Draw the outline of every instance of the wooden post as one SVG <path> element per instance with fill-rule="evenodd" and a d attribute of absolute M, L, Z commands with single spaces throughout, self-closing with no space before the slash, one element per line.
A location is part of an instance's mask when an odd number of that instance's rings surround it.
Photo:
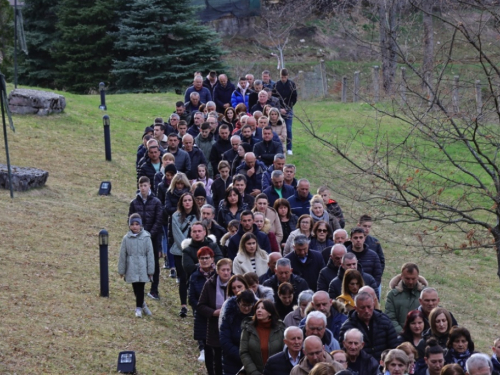
<path fill-rule="evenodd" d="M 326 72 L 325 62 L 322 58 L 320 61 L 321 78 L 322 77 L 323 88 L 322 92 L 323 92 L 322 96 L 325 97 L 327 96 L 328 90 Z"/>
<path fill-rule="evenodd" d="M 358 102 L 359 100 L 359 71 L 355 71 L 354 74 L 354 87 L 353 98 L 353 102 Z"/>
<path fill-rule="evenodd" d="M 475 83 L 475 88 L 476 100 L 477 112 L 479 116 L 482 112 L 482 99 L 481 84 L 480 80 L 476 80 Z"/>
<path fill-rule="evenodd" d="M 458 113 L 459 111 L 459 76 L 455 74 L 454 79 L 453 90 L 452 95 L 452 99 L 453 109 L 455 113 Z"/>
<path fill-rule="evenodd" d="M 401 67 L 401 78 L 400 95 L 403 103 L 406 103 L 406 90 L 407 86 L 406 79 L 406 69 L 405 67 Z"/>
<path fill-rule="evenodd" d="M 342 86 L 341 101 L 344 103 L 348 102 L 347 101 L 347 78 L 348 77 L 344 76 L 342 78 Z"/>
<path fill-rule="evenodd" d="M 374 97 L 374 101 L 375 103 L 379 101 L 379 94 L 380 90 L 379 83 L 379 66 L 373 66 L 373 85 Z"/>

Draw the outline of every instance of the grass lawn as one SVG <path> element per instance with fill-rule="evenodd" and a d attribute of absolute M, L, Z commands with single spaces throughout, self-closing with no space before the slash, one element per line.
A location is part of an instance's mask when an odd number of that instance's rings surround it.
<path fill-rule="evenodd" d="M 144 129 L 158 116 L 168 117 L 178 97 L 172 94 L 107 96 L 108 114 L 111 118 L 112 162 L 105 162 L 102 120 L 103 112 L 99 110 L 99 96 L 80 96 L 64 93 L 68 103 L 65 113 L 48 117 L 14 116 L 16 133 L 8 132 L 12 165 L 36 167 L 50 171 L 46 187 L 22 193 L 16 192 L 12 201 L 7 190 L 0 191 L 0 223 L 4 233 L 0 248 L 0 336 L 0 374 L 107 374 L 115 373 L 118 353 L 123 350 L 136 350 L 138 374 L 203 374 L 205 369 L 196 360 L 199 351 L 192 337 L 192 318 L 182 319 L 177 316 L 180 307 L 176 283 L 162 270 L 160 285 L 161 302 L 148 301 L 153 314 L 153 318 L 137 319 L 134 315 L 134 299 L 131 286 L 119 278 L 116 268 L 120 242 L 127 229 L 128 204 L 135 194 L 135 153 Z M 498 336 L 500 286 L 496 272 L 495 253 L 491 250 L 429 255 L 414 246 L 417 224 L 403 225 L 375 223 L 373 233 L 383 244 L 388 261 L 383 281 L 385 295 L 389 281 L 405 261 L 415 260 L 421 267 L 421 273 L 440 293 L 442 305 L 452 311 L 460 324 L 470 328 L 477 350 L 488 351 L 493 339 Z M 315 190 L 321 183 L 329 183 L 345 212 L 349 229 L 367 208 L 345 198 L 342 177 L 345 170 L 338 157 L 309 139 L 296 121 L 294 155 L 287 160 L 299 166 L 297 176 L 310 178 Z M 301 117 L 306 104 L 308 116 L 323 124 L 327 135 L 328 126 L 350 128 L 373 121 L 372 112 L 363 104 L 344 105 L 323 101 L 299 104 L 295 113 Z M 97 234 L 104 227 L 110 232 L 110 298 L 99 298 L 99 258 Z M 97 196 L 100 181 L 112 181 L 112 194 L 106 198 Z M 332 179 L 326 170 L 336 172 L 339 178 Z M 372 207 L 369 212 L 383 211 L 385 207 Z M 3 142 L 0 161 L 5 162 Z"/>

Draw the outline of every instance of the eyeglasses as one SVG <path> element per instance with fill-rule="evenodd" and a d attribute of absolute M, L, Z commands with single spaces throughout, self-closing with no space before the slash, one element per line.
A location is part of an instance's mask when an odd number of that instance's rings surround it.
<path fill-rule="evenodd" d="M 255 305 L 253 304 L 245 304 L 240 302 L 239 305 L 242 308 L 251 308 Z"/>
<path fill-rule="evenodd" d="M 317 229 L 317 232 L 322 233 L 326 233 L 329 231 L 326 229 Z"/>
<path fill-rule="evenodd" d="M 206 261 L 212 259 L 212 257 L 208 256 L 206 256 L 204 257 L 197 258 L 201 261 Z"/>

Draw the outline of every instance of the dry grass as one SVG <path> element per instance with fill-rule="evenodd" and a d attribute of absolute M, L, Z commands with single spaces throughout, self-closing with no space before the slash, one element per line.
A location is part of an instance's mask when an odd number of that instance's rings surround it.
<path fill-rule="evenodd" d="M 205 372 L 196 360 L 198 355 L 197 346 L 192 337 L 192 319 L 182 320 L 177 316 L 179 305 L 175 280 L 167 278 L 163 270 L 160 284 L 161 302 L 148 302 L 154 316 L 143 320 L 134 318 L 134 299 L 131 287 L 120 279 L 116 272 L 116 262 L 121 238 L 125 234 L 128 203 L 135 193 L 134 161 L 136 148 L 143 130 L 158 115 L 168 116 L 176 99 L 173 95 L 128 95 L 108 97 L 108 113 L 111 117 L 113 162 L 105 162 L 104 157 L 101 115 L 98 96 L 67 96 L 68 106 L 65 114 L 41 118 L 28 116 L 15 118 L 17 133 L 8 132 L 12 164 L 37 167 L 50 171 L 46 188 L 17 193 L 12 201 L 7 190 L 0 191 L 0 224 L 4 232 L 0 247 L 0 336 L 0 373 L 5 374 L 102 374 L 115 373 L 118 351 L 136 350 L 139 374 L 200 374 Z M 440 256 L 428 256 L 414 248 L 397 244 L 413 241 L 412 227 L 376 224 L 373 233 L 382 240 L 388 261 L 384 281 L 385 286 L 403 262 L 416 259 L 421 266 L 421 273 L 440 291 L 443 306 L 450 308 L 460 323 L 471 328 L 479 350 L 485 350 L 498 333 L 500 291 L 494 254 L 487 251 L 470 254 L 447 254 Z M 325 178 L 320 169 L 332 165 L 332 157 L 304 140 L 304 134 L 297 130 L 296 154 L 291 160 L 299 165 L 299 176 L 312 173 L 310 159 L 316 167 L 312 178 L 314 187 Z M 110 298 L 99 298 L 99 261 L 97 235 L 102 227 L 110 232 Z M 351 225 L 364 209 L 355 202 L 341 201 Z M 97 193 L 100 181 L 112 180 L 112 196 L 98 198 Z M 338 109 L 329 114 L 326 103 L 316 103 L 326 116 L 339 117 Z M 351 105 L 342 115 L 355 118 L 356 113 Z M 0 159 L 5 160 L 2 146 Z M 336 189 L 340 190 L 342 185 L 335 183 Z"/>

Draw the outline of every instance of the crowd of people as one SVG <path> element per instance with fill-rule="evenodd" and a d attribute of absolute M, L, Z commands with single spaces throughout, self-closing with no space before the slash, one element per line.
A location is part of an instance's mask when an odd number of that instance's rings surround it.
<path fill-rule="evenodd" d="M 167 121 L 157 117 L 152 126 L 145 129 L 136 159 L 138 191 L 129 208 L 129 230 L 122 242 L 117 272 L 133 287 L 136 303 L 135 316 L 153 315 L 145 300 L 145 284 L 152 282 L 147 296 L 153 300 L 160 300 L 159 286 L 161 267 L 178 283 L 180 318 L 194 315 L 193 337 L 199 348 L 199 361 L 204 363 L 209 375 L 272 375 L 305 374 L 376 375 L 380 374 L 457 375 L 488 375 L 500 373 L 500 338 L 494 341 L 492 357 L 474 351 L 474 343 L 468 329 L 459 325 L 452 313 L 440 305 L 438 290 L 428 283 L 415 263 L 403 263 L 400 273 L 391 278 L 383 312 L 380 307 L 385 260 L 381 243 L 370 234 L 374 219 L 364 214 L 347 230 L 343 211 L 327 186 L 320 186 L 313 195 L 308 178 L 297 178 L 295 165 L 286 160 L 292 156 L 292 130 L 293 108 L 297 100 L 297 87 L 282 68 L 279 81 L 273 82 L 267 69 L 258 80 L 251 74 L 241 77 L 235 88 L 226 75 L 209 72 L 205 80 L 199 72 Z"/>

